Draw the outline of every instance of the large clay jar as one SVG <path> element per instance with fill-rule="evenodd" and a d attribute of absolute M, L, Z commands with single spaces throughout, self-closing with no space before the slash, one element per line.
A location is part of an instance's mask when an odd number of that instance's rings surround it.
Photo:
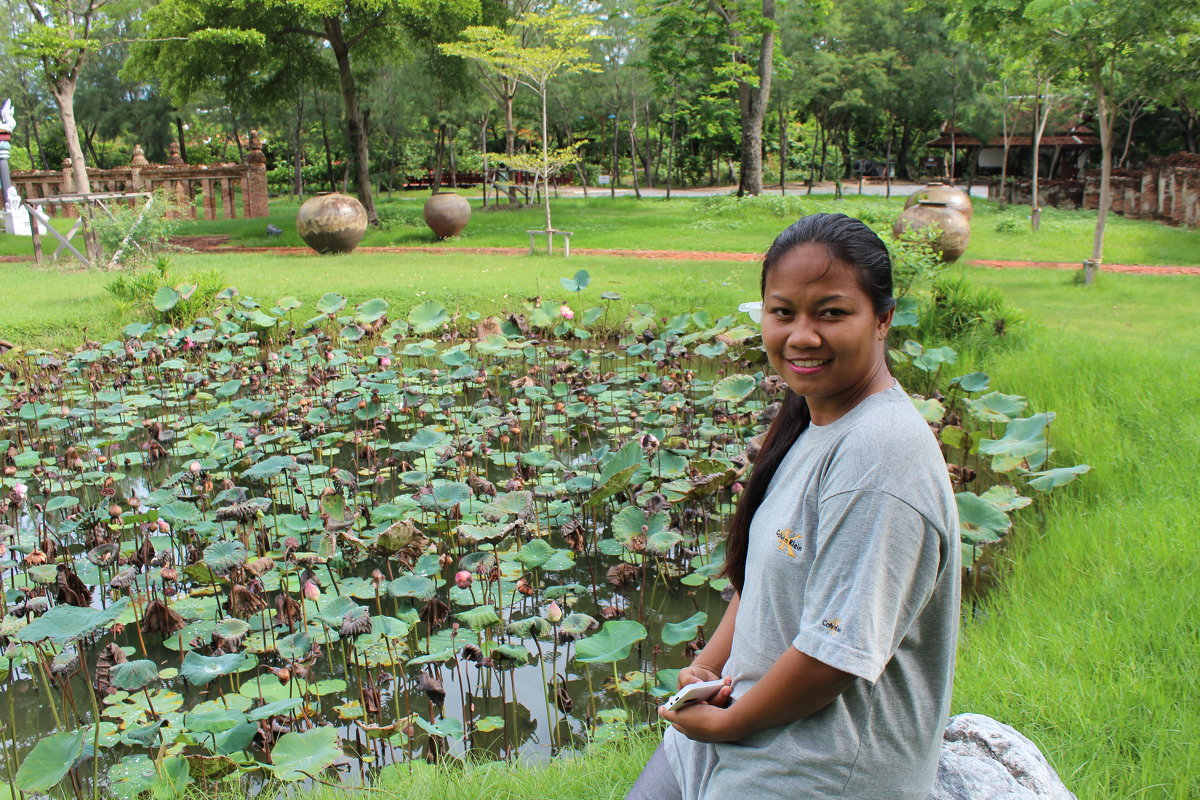
<path fill-rule="evenodd" d="M 424 219 L 437 238 L 443 239 L 460 234 L 469 222 L 472 211 L 469 202 L 458 194 L 451 192 L 439 192 L 428 199 L 424 206 Z"/>
<path fill-rule="evenodd" d="M 365 208 L 356 198 L 338 193 L 325 193 L 309 199 L 302 204 L 297 215 L 297 231 L 306 244 L 319 253 L 348 253 L 354 250 L 365 234 L 368 222 Z"/>
<path fill-rule="evenodd" d="M 929 201 L 945 203 L 948 207 L 961 213 L 969 222 L 973 213 L 973 205 L 968 193 L 958 188 L 939 182 L 934 181 L 910 195 L 905 204 L 906 209 L 914 206 L 923 201 Z"/>
<path fill-rule="evenodd" d="M 969 222 L 965 216 L 942 202 L 920 201 L 919 203 L 906 209 L 893 226 L 893 234 L 898 237 L 906 230 L 924 228 L 931 225 L 937 226 L 939 233 L 931 244 L 945 262 L 955 261 L 962 256 L 969 242 L 970 232 Z"/>

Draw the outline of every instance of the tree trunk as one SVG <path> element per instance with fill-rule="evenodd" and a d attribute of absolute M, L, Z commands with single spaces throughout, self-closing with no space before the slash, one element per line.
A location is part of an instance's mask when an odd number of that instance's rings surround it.
<path fill-rule="evenodd" d="M 903 125 L 901 131 L 900 143 L 897 154 L 897 177 L 906 180 L 911 180 L 911 174 L 908 163 L 912 140 L 912 130 L 910 121 L 906 120 Z"/>
<path fill-rule="evenodd" d="M 631 124 L 629 130 L 629 141 L 631 165 L 631 177 L 636 199 L 641 200 L 641 195 L 637 172 L 638 158 L 636 149 L 637 107 L 636 100 L 632 105 L 632 113 Z"/>
<path fill-rule="evenodd" d="M 543 164 L 543 190 L 547 237 L 548 246 L 552 241 L 552 234 L 548 232 L 552 230 L 549 184 L 549 149 L 548 126 L 547 91 L 546 87 L 543 82 L 540 88 L 540 92 L 542 104 L 542 142 Z"/>
<path fill-rule="evenodd" d="M 359 102 L 358 89 L 351 69 L 349 45 L 344 37 L 340 18 L 329 17 L 324 20 L 327 38 L 338 66 L 340 86 L 344 104 L 348 134 L 354 161 L 356 190 L 366 212 L 370 224 L 378 225 L 379 221 L 373 200 L 370 178 L 369 143 Z"/>
<path fill-rule="evenodd" d="M 1102 149 L 1101 180 L 1098 212 L 1093 244 L 1092 259 L 1098 263 L 1102 260 L 1105 228 L 1109 207 L 1111 203 L 1111 183 L 1113 139 L 1113 120 L 1108 97 L 1099 68 L 1093 71 L 1093 87 L 1096 93 L 1098 120 Z"/>
<path fill-rule="evenodd" d="M 666 199 L 670 199 L 674 179 L 675 153 L 677 137 L 676 99 L 673 94 L 672 98 L 671 117 L 671 135 L 668 153 Z"/>
<path fill-rule="evenodd" d="M 296 124 L 294 130 L 294 143 L 293 190 L 297 197 L 303 196 L 303 177 L 302 164 L 303 156 L 302 135 L 303 113 L 303 93 L 298 91 L 296 111 Z"/>
<path fill-rule="evenodd" d="M 90 193 L 91 189 L 84 158 L 77 131 L 73 103 L 76 86 L 76 78 L 64 77 L 55 81 L 50 88 L 58 107 L 68 151 L 72 164 L 72 173 L 74 180 L 74 192 L 82 194 Z M 86 257 L 94 266 L 101 262 L 103 255 L 100 244 L 90 224 L 83 231 Z M 91 206 L 85 203 L 81 212 L 85 219 L 90 219 Z"/>
<path fill-rule="evenodd" d="M 1039 192 L 1040 146 L 1045 127 L 1048 120 L 1050 107 L 1049 98 L 1050 81 L 1046 80 L 1044 84 L 1039 83 L 1037 95 L 1035 99 L 1035 129 L 1033 141 L 1033 152 L 1031 188 L 1031 228 L 1036 231 L 1040 229 L 1040 223 L 1041 209 L 1039 203 Z"/>
<path fill-rule="evenodd" d="M 187 163 L 187 157 L 186 144 L 184 132 L 184 125 L 181 116 L 176 116 L 175 120 L 180 157 L 184 163 Z"/>
<path fill-rule="evenodd" d="M 741 139 L 741 157 L 738 196 L 762 194 L 762 129 L 769 100 L 773 70 L 773 56 L 775 37 L 775 0 L 762 0 L 762 14 L 766 30 L 762 34 L 759 50 L 758 75 L 758 87 L 753 87 L 744 81 L 739 81 L 739 96 L 742 114 Z"/>
<path fill-rule="evenodd" d="M 780 144 L 779 149 L 780 195 L 786 195 L 786 168 L 788 137 L 785 106 L 780 101 L 779 108 Z"/>

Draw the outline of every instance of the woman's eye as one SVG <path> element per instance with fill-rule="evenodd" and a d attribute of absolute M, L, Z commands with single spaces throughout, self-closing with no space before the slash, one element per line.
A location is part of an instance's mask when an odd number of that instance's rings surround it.
<path fill-rule="evenodd" d="M 836 317 L 841 316 L 845 316 L 847 312 L 842 309 L 824 309 L 820 312 L 822 316 L 831 316 Z"/>

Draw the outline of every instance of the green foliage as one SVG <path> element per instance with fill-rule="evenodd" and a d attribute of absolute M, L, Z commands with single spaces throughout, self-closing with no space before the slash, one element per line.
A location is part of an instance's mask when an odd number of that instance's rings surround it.
<path fill-rule="evenodd" d="M 224 287 L 223 275 L 216 269 L 189 272 L 182 281 L 175 281 L 179 277 L 173 273 L 171 259 L 160 255 L 153 266 L 138 272 L 131 272 L 119 276 L 106 285 L 105 289 L 124 309 L 167 322 L 179 322 L 197 317 L 210 307 Z"/>
<path fill-rule="evenodd" d="M 170 237 L 176 233 L 183 223 L 185 208 L 177 202 L 172 194 L 163 189 L 155 191 L 148 205 L 138 202 L 132 207 L 110 203 L 109 214 L 99 213 L 94 215 L 90 223 L 108 259 L 120 255 L 117 264 L 128 267 L 145 266 L 168 247 Z"/>
<path fill-rule="evenodd" d="M 978 284 L 962 272 L 937 275 L 922 303 L 916 337 L 927 343 L 949 342 L 961 346 L 988 346 L 1021 325 L 1025 316 L 1009 305 L 1001 292 Z"/>

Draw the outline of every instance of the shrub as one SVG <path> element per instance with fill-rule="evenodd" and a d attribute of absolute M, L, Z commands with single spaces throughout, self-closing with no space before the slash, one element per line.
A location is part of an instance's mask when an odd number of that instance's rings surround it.
<path fill-rule="evenodd" d="M 938 276 L 933 281 L 928 297 L 920 309 L 916 338 L 928 345 L 946 342 L 961 347 L 990 347 L 1024 321 L 1023 316 L 1007 304 L 998 289 L 976 285 L 964 274 Z"/>
<path fill-rule="evenodd" d="M 151 268 L 138 272 L 121 275 L 105 286 L 106 290 L 122 308 L 123 313 L 134 311 L 159 321 L 180 324 L 194 319 L 203 314 L 212 306 L 217 295 L 223 288 L 223 275 L 217 270 L 193 271 L 180 281 L 172 274 L 170 258 L 159 256 Z"/>
<path fill-rule="evenodd" d="M 138 204 L 133 207 L 115 206 L 109 209 L 111 215 L 96 214 L 91 217 L 90 224 L 99 241 L 107 259 L 116 259 L 117 265 L 137 266 L 149 263 L 169 245 L 169 237 L 182 225 L 185 208 L 172 194 L 160 189 L 155 191 L 148 205 Z"/>

